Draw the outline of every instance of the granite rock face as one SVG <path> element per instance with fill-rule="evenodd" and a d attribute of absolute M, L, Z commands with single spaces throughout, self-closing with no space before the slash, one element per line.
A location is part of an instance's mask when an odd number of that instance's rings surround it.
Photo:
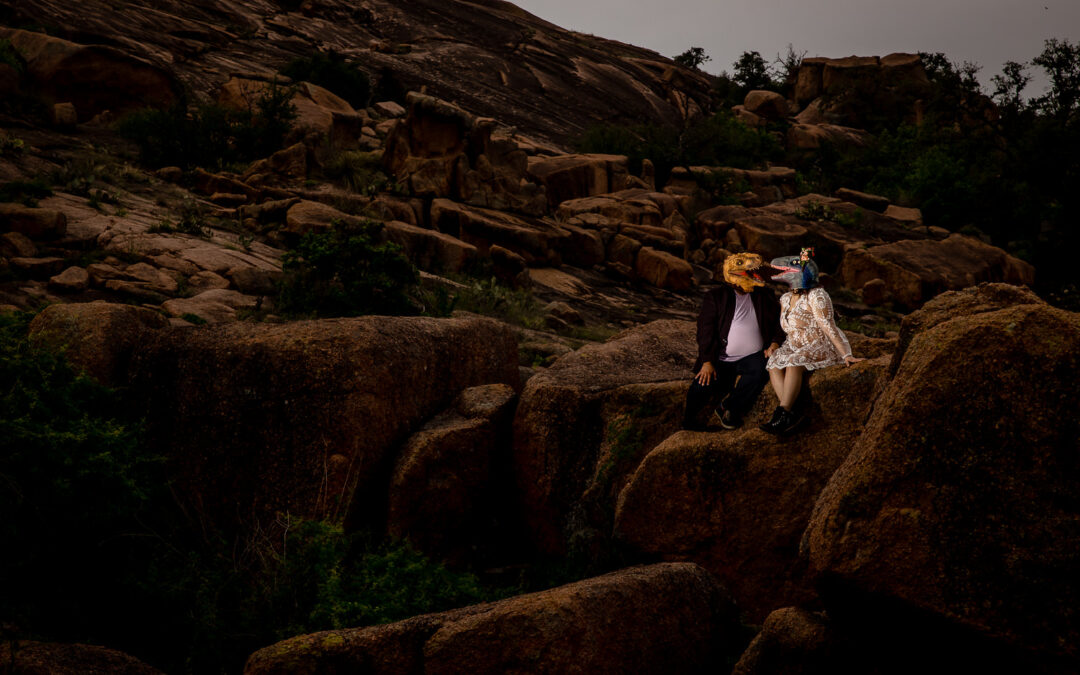
<path fill-rule="evenodd" d="M 195 513 L 226 530 L 271 523 L 278 512 L 366 525 L 382 522 L 393 456 L 400 444 L 425 421 L 446 408 L 460 391 L 479 385 L 499 383 L 518 386 L 516 339 L 506 326 L 487 319 L 453 318 L 362 317 L 274 324 L 242 322 L 168 330 L 142 345 L 133 353 L 129 381 L 146 406 L 148 440 L 169 458 L 183 500 Z"/>
<path fill-rule="evenodd" d="M 1024 649 L 1077 661 L 1078 628 L 1072 618 L 1078 592 L 1076 571 L 1080 568 L 1080 513 L 1077 508 L 1078 418 L 1075 413 L 1076 380 L 1080 375 L 1080 315 L 1053 308 L 1041 302 L 1021 303 L 986 289 L 946 296 L 919 321 L 917 312 L 907 328 L 893 378 L 877 400 L 863 433 L 819 496 L 801 545 L 827 605 L 839 613 L 884 611 L 888 607 Z"/>
<path fill-rule="evenodd" d="M 359 5 L 349 0 L 311 0 L 298 11 L 286 11 L 281 4 L 247 0 L 202 3 L 138 1 L 121 5 L 102 0 L 73 4 L 64 0 L 27 0 L 16 5 L 14 21 L 47 24 L 78 42 L 112 45 L 109 52 L 173 73 L 186 88 L 207 96 L 237 74 L 264 80 L 294 57 L 330 48 L 356 61 L 379 81 L 384 91 L 420 90 L 456 103 L 473 114 L 494 118 L 529 135 L 561 144 L 583 133 L 596 119 L 679 123 L 710 108 L 710 84 L 706 75 L 678 66 L 656 52 L 559 28 L 509 3 L 424 0 L 404 3 L 376 0 Z"/>
<path fill-rule="evenodd" d="M 258 651 L 249 658 L 244 671 L 246 675 L 380 673 L 470 673 L 495 675 L 505 673 L 716 673 L 731 656 L 731 645 L 738 640 L 737 611 L 724 590 L 713 577 L 696 565 L 669 563 L 630 568 L 549 590 L 441 613 L 421 616 L 385 626 L 332 631 L 296 637 Z"/>

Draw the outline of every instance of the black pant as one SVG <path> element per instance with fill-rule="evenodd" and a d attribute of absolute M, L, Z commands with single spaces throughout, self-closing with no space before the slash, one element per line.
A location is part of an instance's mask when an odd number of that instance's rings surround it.
<path fill-rule="evenodd" d="M 765 358 L 763 352 L 758 352 L 732 362 L 713 363 L 716 374 L 709 385 L 701 385 L 695 378 L 687 394 L 683 426 L 688 427 L 701 426 L 698 418 L 705 407 L 714 406 L 730 392 L 730 395 L 724 403 L 723 407 L 741 417 L 751 409 L 768 380 Z"/>

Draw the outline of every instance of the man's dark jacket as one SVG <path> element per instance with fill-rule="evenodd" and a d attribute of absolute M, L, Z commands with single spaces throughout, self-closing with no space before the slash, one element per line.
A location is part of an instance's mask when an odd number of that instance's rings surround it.
<path fill-rule="evenodd" d="M 698 358 L 693 369 L 694 373 L 698 373 L 705 362 L 711 362 L 715 367 L 726 354 L 727 336 L 733 319 L 736 302 L 736 292 L 732 286 L 726 284 L 708 292 L 705 296 L 701 312 L 698 318 L 697 339 L 699 347 Z M 764 346 L 768 347 L 771 343 L 783 344 L 786 336 L 779 324 L 780 305 L 773 292 L 769 289 L 762 287 L 754 287 L 750 295 Z"/>

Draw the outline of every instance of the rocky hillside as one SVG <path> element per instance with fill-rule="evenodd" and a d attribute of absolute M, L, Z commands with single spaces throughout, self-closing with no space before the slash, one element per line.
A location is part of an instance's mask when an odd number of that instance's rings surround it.
<path fill-rule="evenodd" d="M 0 327 L 36 313 L 8 354 L 62 354 L 91 379 L 117 389 L 140 431 L 137 447 L 184 526 L 167 544 L 185 563 L 175 571 L 125 551 L 133 579 L 99 591 L 124 608 L 116 622 L 47 624 L 26 607 L 4 619 L 4 660 L 58 673 L 103 667 L 254 672 L 588 672 L 895 673 L 1009 665 L 1019 673 L 1076 671 L 1077 534 L 1075 385 L 1080 334 L 1077 315 L 1051 307 L 1029 290 L 1037 270 L 968 230 L 956 233 L 925 220 L 917 206 L 850 189 L 814 193 L 797 170 L 772 162 L 750 169 L 710 164 L 667 167 L 620 154 L 568 153 L 569 143 L 595 122 L 645 121 L 682 128 L 715 113 L 709 79 L 646 50 L 560 29 L 499 0 L 395 3 L 368 1 L 129 3 L 28 0 L 0 8 Z M 776 438 L 757 429 L 776 401 L 766 391 L 741 430 L 692 432 L 678 429 L 694 357 L 696 309 L 728 254 L 749 250 L 771 259 L 811 245 L 860 364 L 814 374 L 812 422 L 796 437 Z M 804 60 L 789 95 L 753 90 L 732 110 L 738 134 L 779 145 L 792 161 L 870 142 L 878 118 L 919 120 L 926 75 L 919 56 Z M 453 608 L 358 613 L 389 582 L 354 572 L 397 540 L 456 571 L 480 574 Z M 320 50 L 344 55 L 373 78 L 370 101 L 306 80 L 274 85 L 281 67 Z M 198 662 L 180 646 L 136 638 L 152 617 L 202 622 L 184 638 L 214 654 Z M 360 548 L 295 549 L 301 523 L 315 524 Z M 252 591 L 264 616 L 246 617 L 228 602 L 269 565 L 272 581 Z M 433 590 L 412 579 L 386 591 L 402 606 Z M 385 300 L 393 312 L 338 311 L 360 296 Z M 301 264 L 321 257 L 345 261 L 325 279 Z M 37 532 L 44 507 L 19 497 L 19 511 Z M 227 565 L 222 581 L 197 566 L 205 550 Z M 151 665 L 101 647 L 28 641 L 75 642 L 88 634 Z M 379 265 L 379 287 L 353 285 L 356 271 Z M 31 480 L 6 468 L 20 449 L 0 444 L 0 474 Z M 26 391 L 51 381 L 36 365 Z M 420 563 L 389 563 L 390 572 L 413 573 Z M 13 434 L 35 430 L 5 418 Z"/>
<path fill-rule="evenodd" d="M 30 24 L 47 27 L 50 33 L 80 43 L 105 45 L 171 73 L 181 85 L 199 97 L 208 96 L 233 76 L 269 78 L 290 59 L 318 50 L 335 50 L 376 75 L 386 92 L 422 90 L 561 146 L 596 122 L 651 120 L 673 124 L 711 109 L 708 79 L 646 49 L 561 29 L 501 0 L 396 2 L 336 0 L 243 0 L 236 2 L 136 2 L 119 4 L 102 0 L 76 5 L 60 0 L 32 0 L 7 4 L 0 20 L 11 26 Z M 80 111 L 87 119 L 101 110 Z"/>

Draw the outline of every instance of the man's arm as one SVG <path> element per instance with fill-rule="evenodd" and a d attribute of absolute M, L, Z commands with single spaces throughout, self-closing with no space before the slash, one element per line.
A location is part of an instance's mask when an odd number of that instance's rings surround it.
<path fill-rule="evenodd" d="M 711 363 L 716 357 L 718 344 L 717 325 L 717 309 L 714 294 L 710 293 L 704 297 L 702 308 L 698 318 L 697 327 L 698 356 L 702 364 Z"/>

